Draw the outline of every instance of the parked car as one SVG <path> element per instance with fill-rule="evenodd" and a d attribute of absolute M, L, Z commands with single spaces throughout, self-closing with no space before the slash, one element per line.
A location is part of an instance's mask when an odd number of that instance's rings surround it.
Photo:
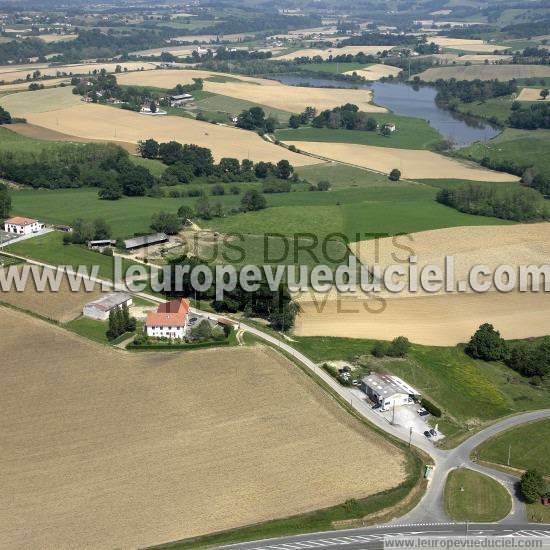
<path fill-rule="evenodd" d="M 437 436 L 437 432 L 436 430 L 432 428 L 432 429 L 429 430 L 430 434 L 433 436 Z"/>
<path fill-rule="evenodd" d="M 425 437 L 430 438 L 431 438 L 432 435 L 430 431 L 428 430 L 424 431 L 424 433 Z"/>
<path fill-rule="evenodd" d="M 421 408 L 417 410 L 418 415 L 421 416 L 425 416 L 429 415 L 429 413 L 425 408 Z"/>
<path fill-rule="evenodd" d="M 379 403 L 377 403 L 372 406 L 373 411 L 374 410 L 376 410 L 381 408 L 381 404 Z"/>

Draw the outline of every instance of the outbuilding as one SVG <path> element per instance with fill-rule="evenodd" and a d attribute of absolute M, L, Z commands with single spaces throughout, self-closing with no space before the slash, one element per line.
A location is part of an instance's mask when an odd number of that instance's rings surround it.
<path fill-rule="evenodd" d="M 83 309 L 83 315 L 86 317 L 98 320 L 108 320 L 110 311 L 116 308 L 124 305 L 131 306 L 132 304 L 132 299 L 129 294 L 121 292 L 114 292 L 101 297 L 85 305 Z"/>
<path fill-rule="evenodd" d="M 382 409 L 386 410 L 394 406 L 399 406 L 409 404 L 421 394 L 416 389 L 409 385 L 397 376 L 386 374 L 373 373 L 361 379 L 361 388 L 374 403 L 381 405 Z"/>
<path fill-rule="evenodd" d="M 38 232 L 44 229 L 45 225 L 37 220 L 29 218 L 23 217 L 13 217 L 5 220 L 4 224 L 4 228 L 5 232 L 13 234 L 22 235 L 27 235 Z"/>
<path fill-rule="evenodd" d="M 125 240 L 124 242 L 124 246 L 126 250 L 131 250 L 147 246 L 159 244 L 166 242 L 170 239 L 168 237 L 165 233 L 155 233 L 157 234 L 146 235 Z"/>

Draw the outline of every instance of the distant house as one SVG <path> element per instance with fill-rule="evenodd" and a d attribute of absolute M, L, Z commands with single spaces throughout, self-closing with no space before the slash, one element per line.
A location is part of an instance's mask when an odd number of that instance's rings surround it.
<path fill-rule="evenodd" d="M 126 250 L 131 250 L 147 246 L 164 243 L 169 240 L 168 236 L 164 233 L 157 233 L 155 234 L 147 235 L 136 237 L 130 239 L 124 240 L 124 246 Z"/>
<path fill-rule="evenodd" d="M 156 338 L 182 339 L 185 335 L 188 323 L 189 309 L 189 300 L 183 299 L 175 300 L 159 305 L 156 312 L 148 312 L 145 323 L 146 331 L 148 336 Z"/>
<path fill-rule="evenodd" d="M 390 132 L 395 132 L 396 130 L 396 125 L 393 123 L 387 123 L 383 125 L 383 128 L 387 128 Z"/>
<path fill-rule="evenodd" d="M 85 305 L 83 309 L 83 315 L 86 317 L 98 320 L 104 320 L 108 319 L 110 311 L 125 304 L 128 306 L 132 305 L 132 299 L 130 295 L 122 292 L 114 292 L 101 297 Z"/>
<path fill-rule="evenodd" d="M 5 220 L 4 225 L 4 232 L 20 235 L 27 235 L 38 232 L 44 229 L 45 225 L 37 220 L 29 218 L 23 217 L 13 217 Z"/>
<path fill-rule="evenodd" d="M 418 391 L 396 376 L 385 374 L 374 373 L 363 378 L 361 382 L 361 388 L 372 401 L 381 405 L 383 409 L 388 409 L 395 405 L 396 406 L 404 405 L 412 402 L 413 398 L 420 395 Z"/>
<path fill-rule="evenodd" d="M 113 246 L 116 244 L 116 240 L 110 239 L 102 239 L 100 240 L 91 240 L 87 242 L 87 244 L 88 248 L 93 249 L 102 249 Z"/>

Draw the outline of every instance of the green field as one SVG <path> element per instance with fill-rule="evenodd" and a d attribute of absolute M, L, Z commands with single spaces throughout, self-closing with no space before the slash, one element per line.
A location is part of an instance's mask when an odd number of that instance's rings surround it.
<path fill-rule="evenodd" d="M 53 265 L 65 265 L 76 266 L 83 265 L 90 266 L 95 265 L 99 266 L 98 276 L 105 279 L 113 280 L 114 272 L 113 258 L 91 250 L 83 246 L 75 245 L 63 245 L 63 234 L 59 232 L 51 232 L 46 234 L 37 236 L 31 239 L 19 242 L 6 247 L 6 251 L 46 263 Z M 128 268 L 131 264 L 128 260 L 123 260 L 123 266 Z"/>
<path fill-rule="evenodd" d="M 107 338 L 106 333 L 108 326 L 107 322 L 82 317 L 65 324 L 64 327 L 84 337 L 107 345 L 109 342 Z"/>
<path fill-rule="evenodd" d="M 446 514 L 456 521 L 489 522 L 501 520 L 511 512 L 512 503 L 510 495 L 502 485 L 493 479 L 483 474 L 464 468 L 459 468 L 449 472 L 446 484 L 444 496 Z"/>
<path fill-rule="evenodd" d="M 355 187 L 376 187 L 389 185 L 393 185 L 386 175 L 347 165 L 335 163 L 334 161 L 321 164 L 299 167 L 297 170 L 298 175 L 311 183 L 317 184 L 321 181 L 329 181 L 332 189 Z"/>
<path fill-rule="evenodd" d="M 503 97 L 499 98 L 492 98 L 482 102 L 459 103 L 457 108 L 460 113 L 470 116 L 495 120 L 502 125 L 506 125 L 506 124 L 511 112 L 512 101 L 510 97 Z"/>
<path fill-rule="evenodd" d="M 372 117 L 376 119 L 379 124 L 390 123 L 396 123 L 396 131 L 388 136 L 383 136 L 377 131 L 370 131 L 337 129 L 304 127 L 296 129 L 285 129 L 276 131 L 275 138 L 281 141 L 312 141 L 323 142 L 352 143 L 385 147 L 412 149 L 429 149 L 442 139 L 441 135 L 424 120 L 417 118 L 400 116 L 389 113 L 373 113 Z"/>
<path fill-rule="evenodd" d="M 498 464 L 508 465 L 508 456 L 510 456 L 509 466 L 523 470 L 534 469 L 546 476 L 550 476 L 550 456 L 548 452 L 548 445 L 550 441 L 550 420 L 541 420 L 508 430 L 485 442 L 474 451 L 478 459 Z"/>
<path fill-rule="evenodd" d="M 440 407 L 444 417 L 436 420 L 446 437 L 457 435 L 482 423 L 513 413 L 547 407 L 550 397 L 549 391 L 529 384 L 527 379 L 522 377 L 502 363 L 490 363 L 474 360 L 465 354 L 461 347 L 440 347 L 413 345 L 407 359 L 397 360 L 387 358 L 382 361 L 375 360 L 370 354 L 374 341 L 369 340 L 323 337 L 295 337 L 298 342 L 294 345 L 316 362 L 335 360 L 356 361 L 367 369 L 380 370 L 397 375 L 421 391 L 423 395 Z"/>
<path fill-rule="evenodd" d="M 458 156 L 479 161 L 485 157 L 501 161 L 510 160 L 523 167 L 536 166 L 542 174 L 550 175 L 550 156 L 548 152 L 550 148 L 550 130 L 522 130 L 507 128 L 500 135 L 489 141 L 476 143 L 457 152 Z"/>

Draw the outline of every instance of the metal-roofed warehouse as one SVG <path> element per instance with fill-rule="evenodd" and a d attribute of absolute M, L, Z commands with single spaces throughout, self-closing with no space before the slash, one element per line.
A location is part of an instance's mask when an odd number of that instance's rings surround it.
<path fill-rule="evenodd" d="M 121 306 L 125 304 L 129 306 L 132 305 L 132 299 L 129 294 L 122 292 L 114 292 L 101 297 L 85 305 L 83 309 L 83 316 L 99 320 L 104 320 L 108 319 L 110 311 L 117 307 Z"/>
<path fill-rule="evenodd" d="M 156 234 L 140 236 L 125 240 L 124 242 L 124 246 L 126 250 L 130 250 L 151 245 L 163 243 L 169 241 L 168 236 L 164 233 L 156 233 Z"/>
<path fill-rule="evenodd" d="M 382 405 L 385 410 L 394 405 L 397 406 L 406 404 L 411 402 L 412 397 L 419 396 L 420 392 L 396 376 L 385 374 L 372 373 L 368 376 L 364 377 L 361 382 L 361 388 L 371 400 Z"/>

